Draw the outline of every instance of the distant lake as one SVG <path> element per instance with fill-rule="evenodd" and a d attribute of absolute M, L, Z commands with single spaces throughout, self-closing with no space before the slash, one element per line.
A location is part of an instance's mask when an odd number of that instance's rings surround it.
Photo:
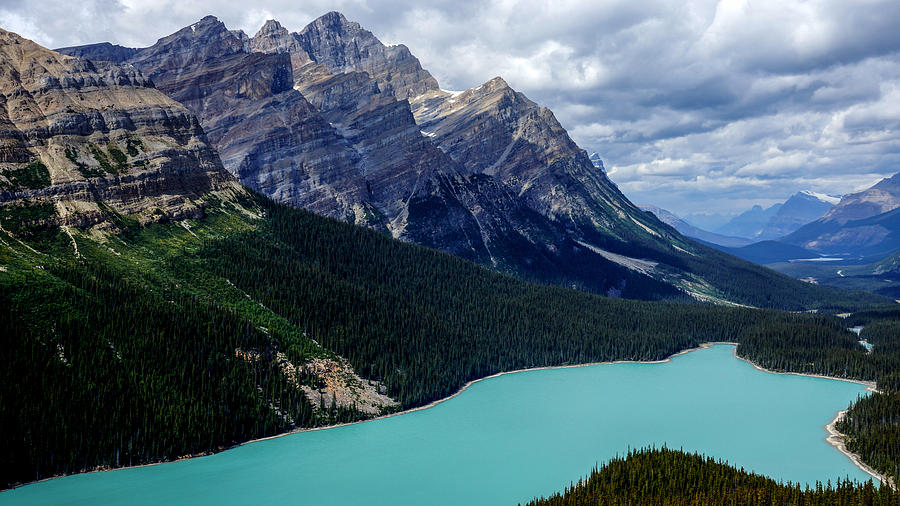
<path fill-rule="evenodd" d="M 862 385 L 840 381 L 761 372 L 733 356 L 733 345 L 717 345 L 656 364 L 617 364 L 531 371 L 506 375 L 476 383 L 459 396 L 429 409 L 355 425 L 295 434 L 246 445 L 216 455 L 154 466 L 71 476 L 30 485 L 0 494 L 2 504 L 169 504 L 176 503 L 237 504 L 281 503 L 327 505 L 513 504 L 558 491 L 589 472 L 591 467 L 631 448 L 653 445 L 699 452 L 728 460 L 731 464 L 785 481 L 810 483 L 847 477 L 863 481 L 870 478 L 825 441 L 825 427 L 842 408 L 865 392 Z"/>

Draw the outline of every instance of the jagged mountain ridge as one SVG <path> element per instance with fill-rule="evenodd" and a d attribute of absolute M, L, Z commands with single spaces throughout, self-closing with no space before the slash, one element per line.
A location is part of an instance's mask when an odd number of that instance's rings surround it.
<path fill-rule="evenodd" d="M 393 93 L 398 98 L 408 97 L 416 124 L 432 143 L 451 156 L 443 161 L 442 173 L 482 174 L 495 177 L 512 189 L 514 195 L 533 210 L 568 229 L 582 227 L 588 235 L 601 226 L 605 233 L 614 230 L 614 238 L 625 242 L 637 235 L 644 239 L 655 237 L 648 231 L 659 224 L 646 219 L 591 162 L 586 153 L 576 146 L 548 109 L 540 107 L 509 87 L 501 78 L 495 78 L 481 86 L 458 94 L 449 93 L 438 88 L 435 81 L 402 46 L 385 47 L 370 33 L 337 13 L 327 13 L 294 36 L 313 60 L 341 76 L 365 72 L 382 88 L 396 86 L 385 82 L 380 69 L 390 68 L 393 81 L 400 79 L 409 85 L 406 93 Z M 380 48 L 371 51 L 374 55 L 383 54 L 385 63 L 379 65 L 355 56 L 361 48 Z M 315 102 L 303 76 L 294 74 L 298 89 Z M 625 215 L 631 220 L 622 226 L 621 215 Z M 332 35 L 322 35 L 326 27 L 331 27 Z M 386 50 L 396 48 L 395 55 Z M 666 231 L 655 236 L 667 236 Z M 661 247 L 670 250 L 670 244 Z"/>
<path fill-rule="evenodd" d="M 355 169 L 359 156 L 325 119 L 293 87 L 292 64 L 287 54 L 246 52 L 243 41 L 211 15 L 198 22 L 160 40 L 153 46 L 138 51 L 129 61 L 153 79 L 161 91 L 183 104 L 199 117 L 211 141 L 217 148 L 226 169 L 248 186 L 278 201 L 342 219 L 362 213 L 366 196 L 365 182 Z"/>
<path fill-rule="evenodd" d="M 328 13 L 294 34 L 270 21 L 253 37 L 229 29 L 210 16 L 135 53 L 128 61 L 144 71 L 158 86 L 197 114 L 222 156 L 225 167 L 246 184 L 282 202 L 390 232 L 395 237 L 435 247 L 522 277 L 616 295 L 645 298 L 670 297 L 680 289 L 704 300 L 726 300 L 765 305 L 768 299 L 749 287 L 792 283 L 768 271 L 757 269 L 691 241 L 631 203 L 573 141 L 552 114 L 497 78 L 461 94 L 444 91 L 404 46 L 385 46 L 372 34 L 337 13 Z M 293 89 L 284 86 L 283 69 L 292 71 Z M 67 49 L 88 56 L 84 47 Z M 249 73 L 250 62 L 262 67 Z M 242 118 L 256 118 L 255 127 Z M 112 53 L 105 45 L 100 56 Z"/>
<path fill-rule="evenodd" d="M 143 222 L 201 216 L 203 212 L 203 196 L 212 191 L 238 187 L 224 170 L 195 117 L 181 105 L 162 94 L 134 67 L 79 59 L 48 50 L 13 33 L 0 29 L 0 124 L 0 205 L 4 220 L 109 227 L 122 214 Z"/>
<path fill-rule="evenodd" d="M 530 209 L 516 193 L 475 171 L 468 170 L 423 135 L 407 102 L 394 96 L 402 81 L 409 90 L 436 90 L 436 81 L 414 61 L 407 61 L 408 50 L 368 51 L 361 58 L 358 47 L 384 47 L 373 35 L 337 14 L 328 14 L 299 33 L 290 33 L 272 20 L 253 37 L 245 39 L 211 16 L 162 39 L 152 47 L 138 50 L 129 61 L 144 71 L 163 90 L 199 116 L 228 169 L 249 186 L 277 200 L 356 223 L 387 230 L 396 237 L 434 247 L 532 279 L 570 284 L 593 291 L 606 292 L 610 287 L 636 297 L 629 285 L 672 295 L 672 289 L 584 248 L 567 236 L 565 227 Z M 297 140 L 293 124 L 282 142 L 265 142 L 287 114 L 297 114 L 303 103 L 312 104 L 297 120 L 320 125 L 303 137 L 313 145 L 346 153 L 330 168 L 325 157 L 317 157 L 309 144 L 297 143 L 296 153 L 284 148 Z M 274 81 L 280 70 L 250 72 L 260 85 L 230 83 L 251 58 L 260 66 L 292 68 L 294 90 Z M 387 79 L 377 72 L 388 64 L 371 61 L 372 52 L 390 63 L 398 56 L 411 74 L 402 79 L 396 70 Z M 271 120 L 271 130 L 263 123 L 248 125 L 242 106 Z M 594 265 L 591 279 L 583 280 L 571 258 Z M 265 103 L 281 96 L 279 114 Z M 237 87 L 260 91 L 228 95 L 227 90 Z M 302 199 L 317 192 L 340 199 Z M 304 173 L 299 167 L 307 167 L 317 159 L 324 162 Z M 342 47 L 310 47 L 310 41 Z M 359 70 L 344 71 L 348 65 L 359 65 Z M 322 33 L 330 25 L 335 37 Z"/>

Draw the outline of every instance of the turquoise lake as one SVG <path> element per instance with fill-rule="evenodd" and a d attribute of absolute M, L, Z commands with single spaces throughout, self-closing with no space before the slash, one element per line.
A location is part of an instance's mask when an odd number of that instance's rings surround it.
<path fill-rule="evenodd" d="M 825 441 L 825 426 L 842 409 L 865 392 L 862 385 L 834 380 L 765 373 L 733 356 L 734 345 L 719 345 L 675 357 L 669 362 L 653 364 L 629 363 L 531 371 L 506 375 L 476 383 L 459 396 L 429 409 L 355 425 L 295 434 L 246 445 L 215 455 L 160 465 L 72 476 L 29 485 L 0 494 L 1 504 L 245 504 L 278 503 L 326 505 L 515 504 L 558 491 L 589 472 L 594 465 L 637 446 L 660 445 L 705 453 L 780 480 L 807 483 L 847 477 L 863 481 L 870 478 Z"/>

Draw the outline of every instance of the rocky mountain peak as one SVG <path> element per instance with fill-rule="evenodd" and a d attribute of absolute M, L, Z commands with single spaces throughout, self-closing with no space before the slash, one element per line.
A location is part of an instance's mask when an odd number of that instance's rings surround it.
<path fill-rule="evenodd" d="M 310 62 L 309 56 L 300 44 L 296 34 L 291 33 L 276 20 L 268 20 L 260 29 L 253 38 L 249 40 L 248 51 L 255 52 L 270 53 L 289 53 L 291 56 L 292 68 L 297 69 Z"/>
<path fill-rule="evenodd" d="M 255 36 L 270 34 L 282 34 L 280 33 L 289 34 L 288 30 L 281 25 L 278 21 L 273 19 L 268 19 L 264 24 L 259 30 Z"/>
<path fill-rule="evenodd" d="M 174 63 L 184 66 L 211 57 L 220 57 L 244 51 L 244 42 L 241 37 L 229 31 L 225 25 L 214 16 L 206 16 L 199 21 L 161 39 L 153 46 L 138 52 L 131 58 L 129 62 L 139 64 L 143 62 L 157 60 L 163 57 L 172 58 Z"/>
<path fill-rule="evenodd" d="M 361 27 L 358 23 L 347 20 L 343 15 L 337 12 L 330 12 L 313 21 L 296 35 L 300 44 L 314 62 L 327 66 L 334 73 L 365 72 L 378 81 L 381 90 L 402 100 L 440 89 L 432 75 L 422 68 L 419 62 L 404 45 L 386 46 L 371 32 Z"/>
<path fill-rule="evenodd" d="M 218 37 L 223 35 L 223 32 L 232 35 L 223 22 L 219 20 L 215 16 L 207 15 L 197 22 L 181 29 L 173 35 L 181 37 L 187 36 L 193 38 L 199 38 Z"/>
<path fill-rule="evenodd" d="M 486 91 L 492 91 L 506 88 L 510 88 L 507 82 L 500 76 L 495 76 L 483 85 L 482 88 Z"/>
<path fill-rule="evenodd" d="M 361 25 L 355 22 L 351 22 L 341 13 L 337 11 L 331 11 L 324 14 L 310 23 L 310 25 L 316 25 L 320 27 L 324 27 L 332 31 L 345 29 L 345 27 L 349 27 L 351 29 L 361 29 Z"/>

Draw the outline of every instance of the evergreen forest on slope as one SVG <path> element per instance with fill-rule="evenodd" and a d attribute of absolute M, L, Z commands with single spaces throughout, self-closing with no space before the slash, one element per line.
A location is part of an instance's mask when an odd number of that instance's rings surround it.
<path fill-rule="evenodd" d="M 302 387 L 319 388 L 302 366 L 312 359 L 345 357 L 360 376 L 381 382 L 402 409 L 414 407 L 452 394 L 468 381 L 511 369 L 612 360 L 657 360 L 705 341 L 740 341 L 749 333 L 778 326 L 803 328 L 849 348 L 848 362 L 866 354 L 835 317 L 742 308 L 612 299 L 566 289 L 523 282 L 437 251 L 389 239 L 385 235 L 274 203 L 259 196 L 227 196 L 212 204 L 204 218 L 141 227 L 131 218 L 113 213 L 116 234 L 45 225 L 53 207 L 4 207 L 0 240 L 0 325 L 9 331 L 0 359 L 5 365 L 0 389 L 3 472 L 4 487 L 62 473 L 175 459 L 181 456 L 219 450 L 246 440 L 289 430 L 369 417 L 352 406 L 314 405 L 302 394 Z"/>
<path fill-rule="evenodd" d="M 886 486 L 876 487 L 870 480 L 864 484 L 847 481 L 819 483 L 813 488 L 801 488 L 798 484 L 780 483 L 763 476 L 730 466 L 713 458 L 665 448 L 632 450 L 624 458 L 618 457 L 599 468 L 593 469 L 589 476 L 574 483 L 563 492 L 529 502 L 527 506 L 638 505 L 698 505 L 717 504 L 740 505 L 854 506 L 859 505 L 900 505 L 900 494 Z"/>

